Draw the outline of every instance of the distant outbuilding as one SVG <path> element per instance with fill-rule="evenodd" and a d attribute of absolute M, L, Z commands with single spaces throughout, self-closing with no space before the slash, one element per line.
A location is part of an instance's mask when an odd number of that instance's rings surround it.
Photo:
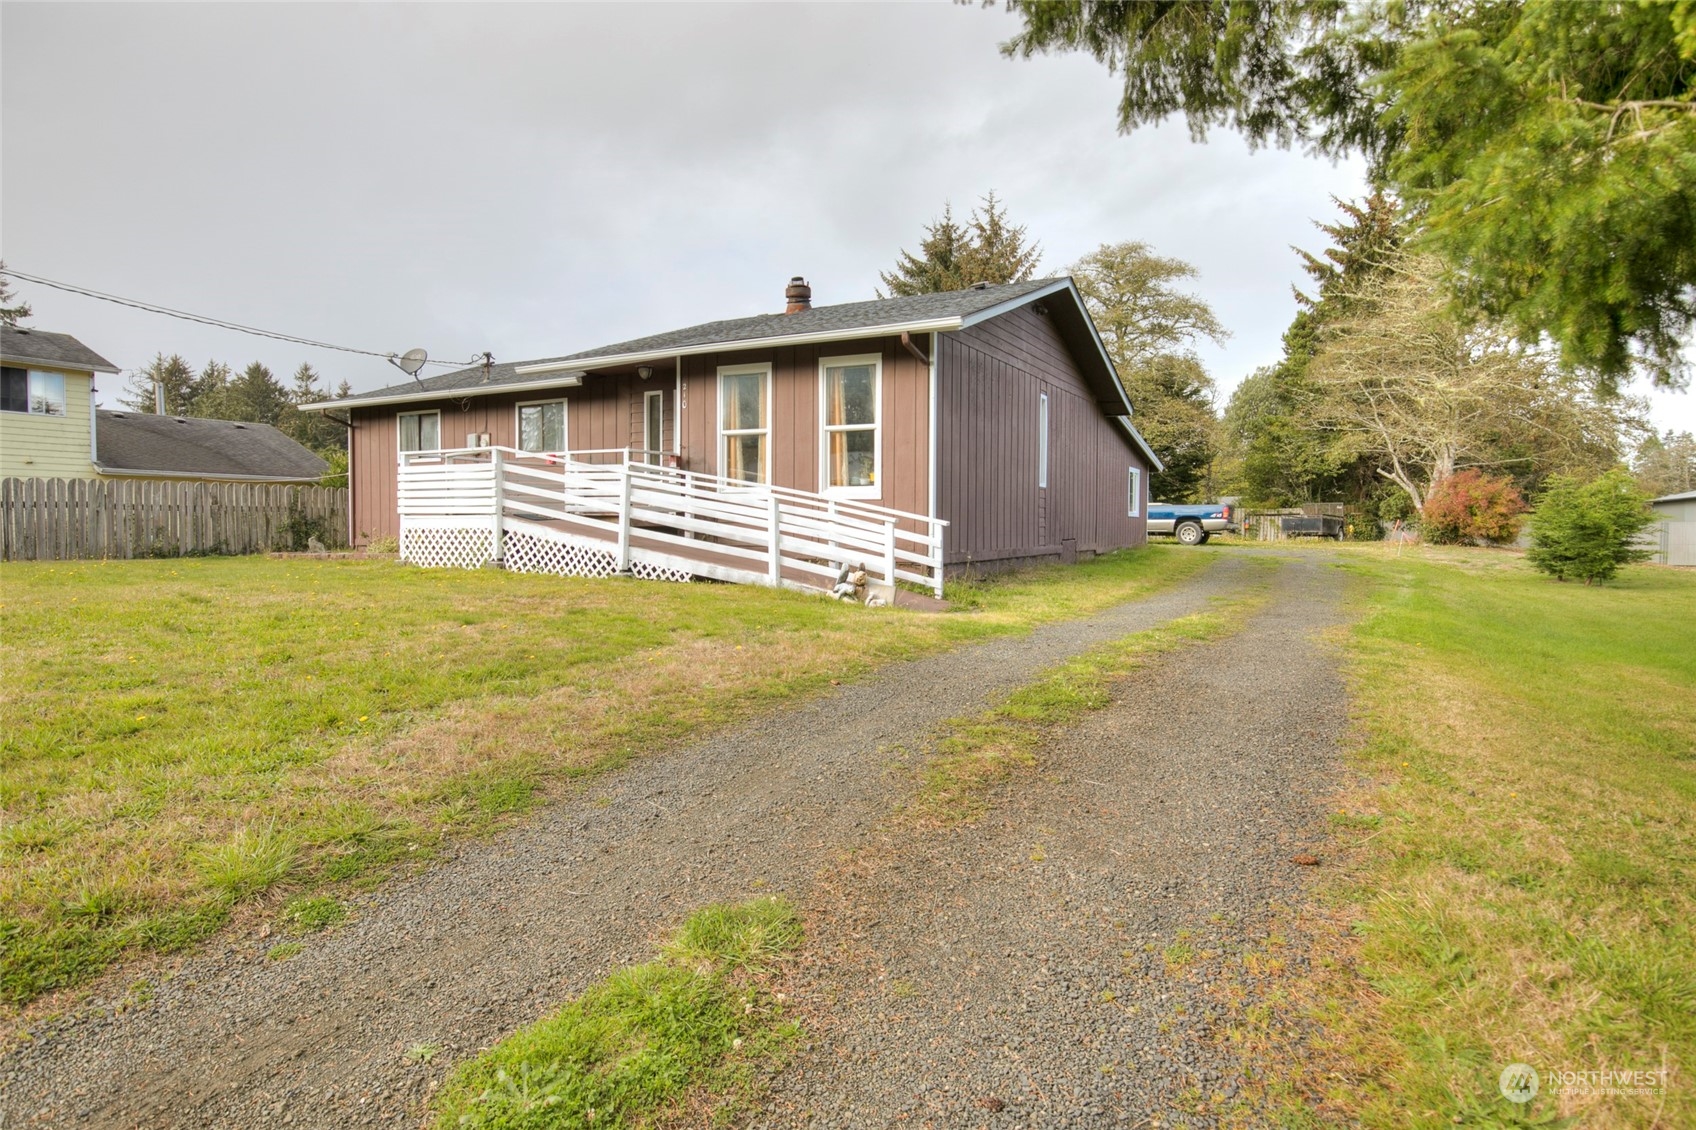
<path fill-rule="evenodd" d="M 1650 505 L 1659 523 L 1648 531 L 1648 536 L 1656 547 L 1655 560 L 1663 564 L 1679 566 L 1696 566 L 1696 490 L 1672 494 L 1651 500 Z"/>

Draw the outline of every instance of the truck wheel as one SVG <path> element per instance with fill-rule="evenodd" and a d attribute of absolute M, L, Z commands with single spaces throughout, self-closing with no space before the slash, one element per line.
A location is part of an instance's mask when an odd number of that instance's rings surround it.
<path fill-rule="evenodd" d="M 1198 522 L 1186 521 L 1178 524 L 1175 530 L 1176 540 L 1185 545 L 1200 545 L 1206 541 L 1206 535 L 1204 529 Z"/>

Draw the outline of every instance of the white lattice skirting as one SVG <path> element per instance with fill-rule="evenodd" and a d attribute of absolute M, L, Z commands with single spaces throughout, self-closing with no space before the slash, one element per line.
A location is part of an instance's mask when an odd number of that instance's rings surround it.
<path fill-rule="evenodd" d="M 400 555 L 403 560 L 424 567 L 440 567 L 470 569 L 480 568 L 491 560 L 493 555 L 492 530 L 485 528 L 422 528 L 402 529 Z"/>
<path fill-rule="evenodd" d="M 603 578 L 617 575 L 617 560 L 613 552 L 599 548 L 510 530 L 505 537 L 503 567 L 512 572 Z M 415 529 L 402 535 L 402 559 L 424 567 L 479 568 L 492 558 L 492 537 L 487 529 Z M 693 578 L 689 572 L 636 560 L 631 563 L 631 574 L 638 579 L 689 583 Z"/>

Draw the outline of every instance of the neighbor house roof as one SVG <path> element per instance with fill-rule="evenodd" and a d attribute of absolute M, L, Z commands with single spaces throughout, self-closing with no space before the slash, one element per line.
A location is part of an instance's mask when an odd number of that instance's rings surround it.
<path fill-rule="evenodd" d="M 346 399 L 301 406 L 304 411 L 456 398 L 480 393 L 550 388 L 586 377 L 593 370 L 667 361 L 683 356 L 778 345 L 795 345 L 899 334 L 959 331 L 1046 298 L 1064 299 L 1050 304 L 1049 312 L 1055 326 L 1075 356 L 1103 414 L 1118 420 L 1155 469 L 1161 469 L 1160 461 L 1129 419 L 1133 410 L 1081 296 L 1069 276 L 961 290 L 815 307 L 794 313 L 776 313 L 705 323 L 553 358 L 472 367 L 390 386 Z"/>
<path fill-rule="evenodd" d="M 119 369 L 70 335 L 14 326 L 0 326 L 0 358 L 7 362 L 94 372 L 117 373 Z"/>
<path fill-rule="evenodd" d="M 96 412 L 96 470 L 109 475 L 197 478 L 262 481 L 317 481 L 328 468 L 322 458 L 270 425 L 253 423 L 101 410 Z"/>
<path fill-rule="evenodd" d="M 1686 501 L 1696 500 L 1696 491 L 1688 491 L 1655 498 L 1650 500 L 1651 505 L 1656 503 Z"/>

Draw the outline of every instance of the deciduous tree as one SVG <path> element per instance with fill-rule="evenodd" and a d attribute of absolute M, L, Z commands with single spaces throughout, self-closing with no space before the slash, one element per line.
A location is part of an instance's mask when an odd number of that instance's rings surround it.
<path fill-rule="evenodd" d="M 1157 255 L 1146 242 L 1104 244 L 1069 268 L 1133 404 L 1137 426 L 1166 466 L 1151 479 L 1152 494 L 1162 500 L 1191 501 L 1208 492 L 1209 473 L 1216 451 L 1217 418 L 1212 405 L 1213 383 L 1193 351 L 1200 339 L 1222 341 L 1229 335 L 1205 301 L 1177 285 L 1196 276 L 1195 268 L 1181 260 Z"/>

